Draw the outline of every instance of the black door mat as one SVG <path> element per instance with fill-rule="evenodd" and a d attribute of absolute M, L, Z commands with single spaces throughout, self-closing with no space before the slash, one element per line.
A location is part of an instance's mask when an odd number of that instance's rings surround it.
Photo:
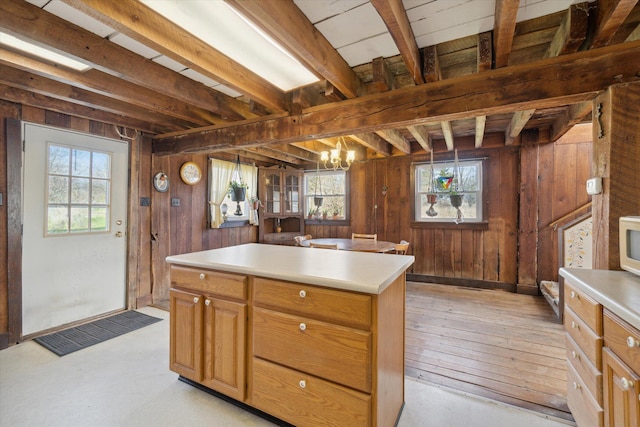
<path fill-rule="evenodd" d="M 35 338 L 34 341 L 61 357 L 62 356 L 141 328 L 162 320 L 162 319 L 151 316 L 135 311 L 127 311 L 89 323 L 58 332 Z"/>

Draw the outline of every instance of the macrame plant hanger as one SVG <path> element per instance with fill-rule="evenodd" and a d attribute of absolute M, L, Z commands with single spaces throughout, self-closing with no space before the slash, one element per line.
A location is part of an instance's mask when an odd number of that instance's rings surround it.
<path fill-rule="evenodd" d="M 321 205 L 322 207 L 323 200 L 321 182 L 319 175 L 319 162 L 317 162 L 314 193 L 314 197 L 315 215 L 318 216 Z"/>
<path fill-rule="evenodd" d="M 433 150 L 431 150 L 430 166 L 429 175 L 429 181 L 427 191 L 427 200 L 430 205 L 428 210 L 426 212 L 427 216 L 434 217 L 438 215 L 438 213 L 433 207 L 437 202 L 437 197 L 434 178 Z"/>
<path fill-rule="evenodd" d="M 464 189 L 463 188 L 462 179 L 460 171 L 457 149 L 455 150 L 454 167 L 454 178 L 452 184 L 452 189 L 450 194 L 451 202 L 452 206 L 456 208 L 456 217 L 453 221 L 457 224 L 464 222 L 464 217 L 460 207 L 462 203 Z"/>

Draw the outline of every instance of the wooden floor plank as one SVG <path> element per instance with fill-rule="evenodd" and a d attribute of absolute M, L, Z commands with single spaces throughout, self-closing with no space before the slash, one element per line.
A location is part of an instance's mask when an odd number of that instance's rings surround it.
<path fill-rule="evenodd" d="M 501 291 L 425 283 L 407 282 L 406 333 L 406 372 L 408 376 L 437 383 L 565 419 L 572 420 L 566 402 L 566 360 L 563 328 L 544 298 Z"/>

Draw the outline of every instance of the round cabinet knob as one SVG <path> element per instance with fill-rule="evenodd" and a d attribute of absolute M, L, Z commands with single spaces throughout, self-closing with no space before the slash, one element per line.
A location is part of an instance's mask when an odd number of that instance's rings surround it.
<path fill-rule="evenodd" d="M 306 296 L 306 291 L 304 290 L 300 290 L 299 293 L 300 298 L 305 298 Z"/>
<path fill-rule="evenodd" d="M 194 303 L 198 303 L 199 299 L 198 297 L 194 297 L 193 300 Z"/>
<path fill-rule="evenodd" d="M 300 380 L 299 383 L 300 388 L 305 389 L 306 387 L 306 381 L 304 380 Z"/>
<path fill-rule="evenodd" d="M 578 355 L 577 354 L 575 351 L 571 351 L 571 354 L 574 359 L 577 358 Z"/>
<path fill-rule="evenodd" d="M 205 299 L 205 305 L 208 306 L 210 305 L 211 301 L 207 299 L 206 301 Z"/>
<path fill-rule="evenodd" d="M 576 390 L 580 390 L 581 388 L 581 387 L 577 382 L 573 382 L 573 388 Z"/>
<path fill-rule="evenodd" d="M 633 336 L 629 336 L 626 341 L 629 348 L 640 347 L 640 341 L 636 340 Z"/>
<path fill-rule="evenodd" d="M 576 295 L 575 291 L 571 291 L 570 294 L 571 298 L 575 298 L 576 296 Z"/>
<path fill-rule="evenodd" d="M 629 390 L 631 387 L 632 389 L 634 385 L 633 381 L 631 381 L 627 379 L 624 377 L 622 377 L 620 381 L 621 381 L 621 385 L 624 391 L 625 390 Z"/>
<path fill-rule="evenodd" d="M 300 323 L 299 328 L 302 331 L 306 330 L 306 324 L 304 323 Z"/>
<path fill-rule="evenodd" d="M 579 329 L 579 325 L 575 323 L 577 322 L 573 321 L 572 320 L 571 325 L 572 329 Z"/>
<path fill-rule="evenodd" d="M 202 280 L 204 280 L 206 276 L 204 273 L 200 273 L 199 278 Z"/>

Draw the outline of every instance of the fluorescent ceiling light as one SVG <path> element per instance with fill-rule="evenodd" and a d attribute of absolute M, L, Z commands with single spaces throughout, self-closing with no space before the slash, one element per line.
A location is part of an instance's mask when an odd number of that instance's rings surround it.
<path fill-rule="evenodd" d="M 302 65 L 288 52 L 223 1 L 181 0 L 140 0 L 146 5 L 214 48 L 265 79 L 285 92 L 320 80 L 315 75 Z"/>
<path fill-rule="evenodd" d="M 24 41 L 6 33 L 0 31 L 0 44 L 22 51 L 28 54 L 37 56 L 46 60 L 59 64 L 77 71 L 83 72 L 91 68 L 91 67 L 86 64 L 69 57 L 39 46 L 29 42 Z"/>

